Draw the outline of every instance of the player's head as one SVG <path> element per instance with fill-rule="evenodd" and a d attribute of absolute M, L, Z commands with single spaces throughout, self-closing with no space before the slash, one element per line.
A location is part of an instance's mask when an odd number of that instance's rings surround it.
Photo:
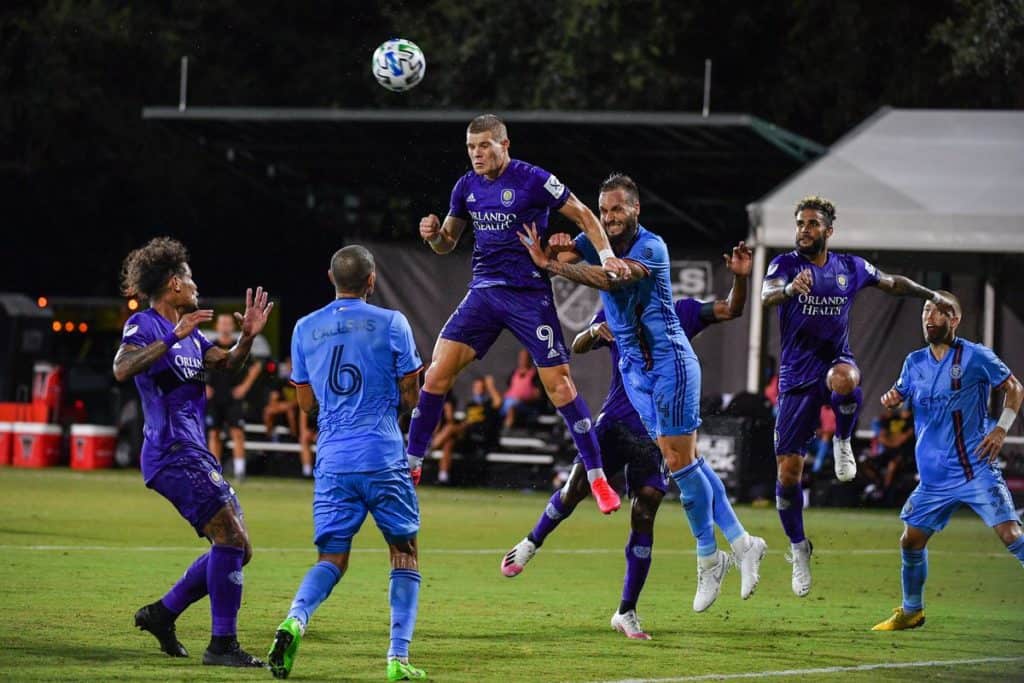
<path fill-rule="evenodd" d="M 509 157 L 509 140 L 504 122 L 498 117 L 492 114 L 483 114 L 475 118 L 469 123 L 466 133 L 466 148 L 475 174 L 491 177 L 497 177 L 508 163 Z"/>
<path fill-rule="evenodd" d="M 599 202 L 600 220 L 609 240 L 616 243 L 627 242 L 633 238 L 638 228 L 638 218 L 640 210 L 639 189 L 634 180 L 627 175 L 620 173 L 614 173 L 603 181 L 600 187 Z"/>
<path fill-rule="evenodd" d="M 146 245 L 130 252 L 123 262 L 121 270 L 121 289 L 125 296 L 147 299 L 152 303 L 164 302 L 181 311 L 189 312 L 198 309 L 198 293 L 188 262 L 188 252 L 182 243 L 169 237 L 159 237 L 151 240 Z"/>
<path fill-rule="evenodd" d="M 471 391 L 474 400 L 482 401 L 486 393 L 486 387 L 484 379 L 481 377 L 477 377 L 472 380 Z"/>
<path fill-rule="evenodd" d="M 351 296 L 366 298 L 373 293 L 376 279 L 375 262 L 371 253 L 365 248 L 359 245 L 349 245 L 335 252 L 331 260 L 329 275 L 338 295 Z"/>
<path fill-rule="evenodd" d="M 829 200 L 820 196 L 812 195 L 803 198 L 797 204 L 795 210 L 796 234 L 795 242 L 797 250 L 805 256 L 814 257 L 826 250 L 827 241 L 833 232 L 833 223 L 836 217 L 835 205 Z"/>
<path fill-rule="evenodd" d="M 931 301 L 925 301 L 922 312 L 922 328 L 926 342 L 930 344 L 950 344 L 954 338 L 962 316 L 962 309 L 958 298 L 950 292 L 945 290 L 936 290 L 941 294 L 950 299 L 954 303 L 952 316 L 946 313 Z"/>
<path fill-rule="evenodd" d="M 233 340 L 236 330 L 235 318 L 230 314 L 222 313 L 217 315 L 215 322 L 215 331 L 220 341 L 225 342 Z"/>

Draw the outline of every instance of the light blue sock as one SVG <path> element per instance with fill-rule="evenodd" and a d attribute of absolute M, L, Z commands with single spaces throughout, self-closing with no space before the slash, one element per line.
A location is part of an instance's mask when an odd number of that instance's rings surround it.
<path fill-rule="evenodd" d="M 716 553 L 717 547 L 714 531 L 712 509 L 713 493 L 712 486 L 702 471 L 699 460 L 682 469 L 671 473 L 681 492 L 681 501 L 692 532 L 697 540 L 697 557 L 707 557 Z"/>
<path fill-rule="evenodd" d="M 418 604 L 418 598 L 421 576 L 418 571 L 405 569 L 392 569 L 390 577 L 389 600 L 391 611 L 391 637 L 388 657 L 409 657 L 409 646 L 413 636 L 417 616 Z"/>
<path fill-rule="evenodd" d="M 1022 536 L 1006 547 L 1010 553 L 1014 555 L 1021 563 L 1024 567 L 1024 536 Z"/>
<path fill-rule="evenodd" d="M 297 618 L 304 626 L 308 626 L 313 613 L 319 606 L 331 593 L 335 585 L 340 581 L 342 574 L 339 568 L 330 562 L 320 561 L 307 572 L 293 600 L 288 616 L 290 618 Z"/>
<path fill-rule="evenodd" d="M 903 608 L 904 612 L 915 612 L 923 609 L 923 588 L 928 574 L 928 555 L 927 548 L 920 550 L 902 550 L 902 566 Z"/>
<path fill-rule="evenodd" d="M 711 487 L 713 495 L 713 521 L 722 531 L 729 542 L 733 543 L 746 533 L 744 528 L 738 519 L 732 507 L 723 483 L 717 474 L 703 458 L 699 458 L 698 462 L 704 475 Z"/>

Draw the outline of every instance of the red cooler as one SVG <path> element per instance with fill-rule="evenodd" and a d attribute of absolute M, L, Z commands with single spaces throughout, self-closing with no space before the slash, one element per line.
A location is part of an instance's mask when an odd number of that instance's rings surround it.
<path fill-rule="evenodd" d="M 72 469 L 87 470 L 112 467 L 117 436 L 117 429 L 111 426 L 91 425 L 71 425 L 71 464 Z"/>
<path fill-rule="evenodd" d="M 59 464 L 62 430 L 59 425 L 40 423 L 16 422 L 13 426 L 13 458 L 12 463 L 15 467 L 38 468 L 53 466 Z"/>
<path fill-rule="evenodd" d="M 13 447 L 13 423 L 9 422 L 0 422 L 0 466 L 6 466 L 11 464 Z"/>

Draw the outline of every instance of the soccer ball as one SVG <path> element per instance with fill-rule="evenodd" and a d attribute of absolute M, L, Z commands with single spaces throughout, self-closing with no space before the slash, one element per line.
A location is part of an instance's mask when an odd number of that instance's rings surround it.
<path fill-rule="evenodd" d="M 419 47 L 410 41 L 396 38 L 386 41 L 375 50 L 372 60 L 371 70 L 374 76 L 381 86 L 393 92 L 401 92 L 409 90 L 418 84 L 424 77 L 426 66 L 425 58 Z"/>

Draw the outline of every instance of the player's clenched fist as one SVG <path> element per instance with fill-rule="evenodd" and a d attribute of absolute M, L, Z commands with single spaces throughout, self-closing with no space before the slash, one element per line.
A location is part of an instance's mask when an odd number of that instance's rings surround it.
<path fill-rule="evenodd" d="M 554 254 L 575 250 L 575 244 L 573 238 L 566 233 L 555 233 L 549 236 L 548 245 L 550 250 Z"/>
<path fill-rule="evenodd" d="M 436 241 L 440 233 L 441 223 L 437 215 L 431 214 L 420 219 L 419 230 L 421 238 L 426 241 L 431 242 Z"/>
<path fill-rule="evenodd" d="M 813 279 L 811 271 L 808 268 L 800 272 L 786 287 L 785 291 L 790 297 L 802 294 L 810 294 L 813 283 Z"/>
<path fill-rule="evenodd" d="M 895 408 L 903 402 L 903 396 L 895 389 L 891 389 L 881 396 L 881 403 L 887 408 Z"/>

